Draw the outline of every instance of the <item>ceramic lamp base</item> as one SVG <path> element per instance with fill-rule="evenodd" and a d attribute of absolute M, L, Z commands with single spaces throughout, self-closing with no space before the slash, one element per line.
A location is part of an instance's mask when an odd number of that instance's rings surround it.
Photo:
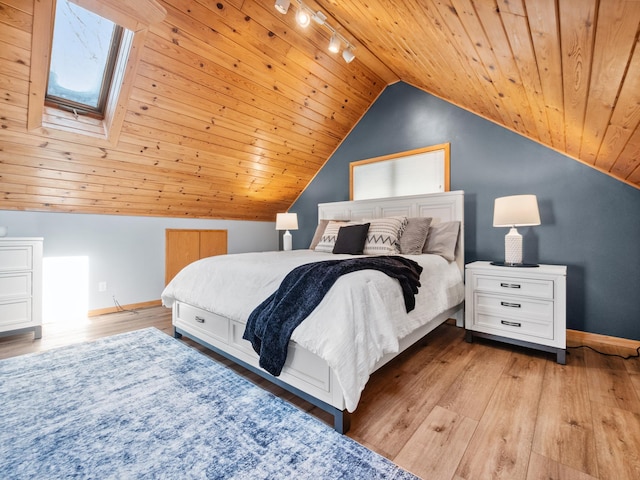
<path fill-rule="evenodd" d="M 286 251 L 292 250 L 292 237 L 291 233 L 287 230 L 283 235 L 283 250 Z"/>
<path fill-rule="evenodd" d="M 515 227 L 512 227 L 505 237 L 505 264 L 521 264 L 523 255 L 522 254 L 522 236 L 520 235 Z"/>

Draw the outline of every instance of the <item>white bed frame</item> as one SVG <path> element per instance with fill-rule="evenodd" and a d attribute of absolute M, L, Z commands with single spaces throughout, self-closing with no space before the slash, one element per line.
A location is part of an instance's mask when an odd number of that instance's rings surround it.
<path fill-rule="evenodd" d="M 334 429 L 344 434 L 350 427 L 350 417 L 346 409 L 342 391 L 333 371 L 323 359 L 291 342 L 289 347 L 287 360 L 280 376 L 275 377 L 260 368 L 259 359 L 248 341 L 242 339 L 244 324 L 184 303 L 176 301 L 173 306 L 174 335 L 177 339 L 184 335 L 239 364 L 330 413 L 334 416 Z M 457 220 L 461 221 L 460 235 L 456 249 L 456 262 L 464 276 L 464 195 L 462 191 L 423 195 L 318 204 L 318 219 L 362 220 L 400 215 L 411 217 L 433 217 L 433 223 Z M 401 340 L 399 352 L 385 355 L 376 365 L 374 371 L 394 358 L 449 318 L 455 318 L 457 326 L 463 326 L 463 302 L 444 312 Z"/>

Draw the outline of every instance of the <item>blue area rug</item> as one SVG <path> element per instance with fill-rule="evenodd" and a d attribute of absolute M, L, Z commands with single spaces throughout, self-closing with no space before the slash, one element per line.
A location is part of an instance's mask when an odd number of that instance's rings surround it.
<path fill-rule="evenodd" d="M 86 343 L 0 361 L 0 479 L 54 479 L 59 478 L 126 479 L 146 478 L 161 479 L 219 478 L 230 479 L 412 479 L 416 477 L 286 402 L 263 390 L 206 356 L 154 328 L 150 328 Z"/>

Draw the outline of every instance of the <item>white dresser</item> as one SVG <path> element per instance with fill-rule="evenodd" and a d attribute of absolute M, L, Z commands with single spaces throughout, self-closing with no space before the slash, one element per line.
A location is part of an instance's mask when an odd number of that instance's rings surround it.
<path fill-rule="evenodd" d="M 566 363 L 566 265 L 541 265 L 537 267 L 508 267 L 491 265 L 490 262 L 474 262 L 466 265 L 465 291 L 465 324 L 467 341 L 472 341 L 474 336 L 482 337 L 556 353 L 557 362 L 562 364 Z"/>
<path fill-rule="evenodd" d="M 0 241 L 0 335 L 21 333 L 33 330 L 36 339 L 42 337 L 42 266 L 43 238 L 32 238 L 2 237 Z"/>

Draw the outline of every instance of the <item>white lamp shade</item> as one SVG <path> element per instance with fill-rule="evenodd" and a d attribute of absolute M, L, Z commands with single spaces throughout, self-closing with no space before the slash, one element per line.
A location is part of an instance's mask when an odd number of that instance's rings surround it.
<path fill-rule="evenodd" d="M 541 224 L 536 195 L 516 195 L 506 197 L 496 198 L 494 204 L 494 210 L 493 227 L 499 227 L 530 226 L 539 225 Z"/>
<path fill-rule="evenodd" d="M 297 213 L 277 213 L 276 220 L 276 225 L 275 230 L 297 230 L 298 226 Z"/>

